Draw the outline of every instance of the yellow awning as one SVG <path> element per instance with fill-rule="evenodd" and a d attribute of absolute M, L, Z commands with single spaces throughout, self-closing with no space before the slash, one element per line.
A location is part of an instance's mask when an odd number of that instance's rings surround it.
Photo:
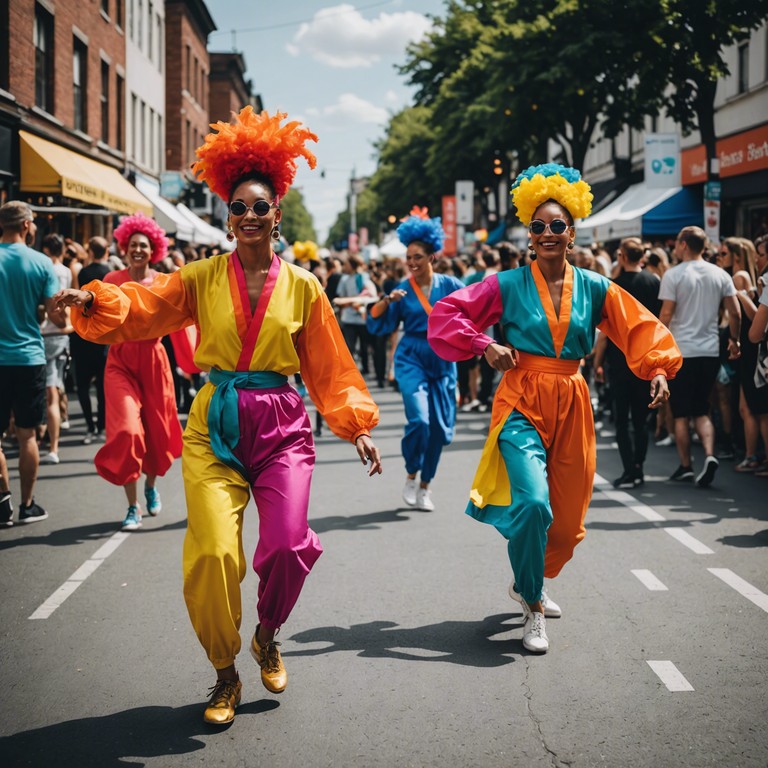
<path fill-rule="evenodd" d="M 24 131 L 19 131 L 21 160 L 21 191 L 59 194 L 118 212 L 132 214 L 139 211 L 151 217 L 153 213 L 153 205 L 114 168 L 34 135 Z"/>

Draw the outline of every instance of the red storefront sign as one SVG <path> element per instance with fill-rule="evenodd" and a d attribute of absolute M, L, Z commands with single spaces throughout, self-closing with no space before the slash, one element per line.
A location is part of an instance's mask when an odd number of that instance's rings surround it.
<path fill-rule="evenodd" d="M 442 223 L 446 236 L 444 243 L 443 252 L 446 256 L 455 256 L 457 252 L 456 196 L 442 196 Z"/>
<path fill-rule="evenodd" d="M 768 169 L 768 122 L 760 127 L 716 141 L 716 150 L 720 165 L 720 178 L 740 175 L 760 170 Z M 707 180 L 706 153 L 703 144 L 682 151 L 682 185 L 696 184 Z"/>

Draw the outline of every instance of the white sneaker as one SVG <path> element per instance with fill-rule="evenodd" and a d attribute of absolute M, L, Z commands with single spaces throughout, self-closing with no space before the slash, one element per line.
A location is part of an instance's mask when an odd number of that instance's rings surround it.
<path fill-rule="evenodd" d="M 60 463 L 60 459 L 57 453 L 53 452 L 50 452 L 44 456 L 40 458 L 39 462 L 42 464 L 56 465 Z"/>
<path fill-rule="evenodd" d="M 417 496 L 419 488 L 419 484 L 416 478 L 407 478 L 402 493 L 403 502 L 410 506 L 416 506 L 417 502 Z"/>
<path fill-rule="evenodd" d="M 420 486 L 417 492 L 416 503 L 417 508 L 426 511 L 433 511 L 435 507 L 431 497 L 431 491 L 427 488 L 422 488 Z"/>
<path fill-rule="evenodd" d="M 542 595 L 541 600 L 544 611 L 544 616 L 548 618 L 559 618 L 563 615 L 560 606 L 551 599 L 547 593 L 546 589 L 542 589 Z M 509 586 L 508 592 L 510 597 L 522 605 L 524 602 L 522 595 L 516 591 L 514 578 Z"/>
<path fill-rule="evenodd" d="M 62 420 L 60 424 L 60 429 L 65 430 L 69 430 L 71 427 L 69 420 Z"/>
<path fill-rule="evenodd" d="M 528 650 L 535 653 L 546 653 L 549 649 L 549 643 L 546 631 L 546 621 L 545 616 L 541 613 L 531 611 L 525 606 L 524 608 L 527 612 L 524 625 L 522 645 Z"/>
<path fill-rule="evenodd" d="M 477 399 L 473 399 L 471 402 L 467 403 L 461 407 L 461 412 L 466 413 L 471 412 L 476 409 L 480 406 L 480 401 Z"/>

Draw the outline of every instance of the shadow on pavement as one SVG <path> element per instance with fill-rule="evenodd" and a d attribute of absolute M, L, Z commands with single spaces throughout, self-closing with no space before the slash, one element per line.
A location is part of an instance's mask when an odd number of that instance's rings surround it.
<path fill-rule="evenodd" d="M 522 619 L 509 614 L 497 614 L 476 622 L 449 621 L 409 629 L 399 628 L 396 623 L 388 621 L 375 621 L 346 628 L 333 626 L 316 628 L 293 635 L 290 640 L 297 643 L 327 643 L 323 648 L 283 652 L 284 657 L 322 655 L 337 651 L 358 651 L 361 658 L 388 658 L 423 662 L 434 661 L 474 667 L 497 667 L 515 662 L 507 654 L 521 655 L 523 649 L 519 639 L 492 640 L 493 636 L 519 628 Z M 520 624 L 503 624 L 509 618 L 518 618 Z"/>
<path fill-rule="evenodd" d="M 412 507 L 401 507 L 401 508 L 357 515 L 343 516 L 331 516 L 309 520 L 310 528 L 319 534 L 335 530 L 346 530 L 350 531 L 367 530 L 379 530 L 384 523 L 406 522 L 411 518 L 406 515 L 423 511 Z"/>
<path fill-rule="evenodd" d="M 92 541 L 96 542 L 111 537 L 118 529 L 118 525 L 114 522 L 102 522 L 89 525 L 57 529 L 41 535 L 28 535 L 0 540 L 0 550 L 21 546 L 35 545 L 56 546 L 65 546 Z M 6 530 L 29 532 L 40 529 L 36 528 L 30 529 L 29 525 L 15 525 L 14 527 Z M 43 523 L 35 523 L 37 527 Z"/>
<path fill-rule="evenodd" d="M 141 759 L 186 754 L 205 748 L 207 744 L 194 737 L 211 735 L 224 730 L 208 726 L 202 720 L 203 702 L 176 708 L 154 706 L 138 708 L 99 717 L 85 718 L 43 727 L 0 738 L 0 753 L 4 765 L 13 767 L 53 765 L 63 768 L 111 768 L 146 765 Z M 260 700 L 241 704 L 233 727 L 244 714 L 262 714 L 278 707 L 278 702 L 271 700 Z M 215 758 L 211 764 L 219 764 Z"/>
<path fill-rule="evenodd" d="M 725 536 L 717 540 L 723 544 L 723 545 L 744 548 L 768 547 L 768 529 L 758 532 L 753 535 L 741 535 Z"/>

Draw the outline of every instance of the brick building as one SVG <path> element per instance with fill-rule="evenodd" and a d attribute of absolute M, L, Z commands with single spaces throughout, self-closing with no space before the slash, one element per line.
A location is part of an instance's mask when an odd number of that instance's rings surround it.
<path fill-rule="evenodd" d="M 245 79 L 246 64 L 242 53 L 210 52 L 210 121 L 215 122 L 220 120 L 226 122 L 230 120 L 232 112 L 236 113 L 246 105 L 251 104 L 257 112 L 262 110 L 260 97 L 252 95 L 252 86 L 251 81 Z"/>
<path fill-rule="evenodd" d="M 166 0 L 166 170 L 182 172 L 187 178 L 191 178 L 189 167 L 194 160 L 194 151 L 202 142 L 209 129 L 209 82 L 210 64 L 207 46 L 208 35 L 217 28 L 203 0 Z"/>
<path fill-rule="evenodd" d="M 82 241 L 94 234 L 110 234 L 115 213 L 142 210 L 151 215 L 151 205 L 122 175 L 125 158 L 125 9 L 123 0 L 81 0 L 76 3 L 59 0 L 0 0 L 0 147 L 0 199 L 12 197 L 28 200 L 37 212 L 40 238 L 49 229 Z"/>

